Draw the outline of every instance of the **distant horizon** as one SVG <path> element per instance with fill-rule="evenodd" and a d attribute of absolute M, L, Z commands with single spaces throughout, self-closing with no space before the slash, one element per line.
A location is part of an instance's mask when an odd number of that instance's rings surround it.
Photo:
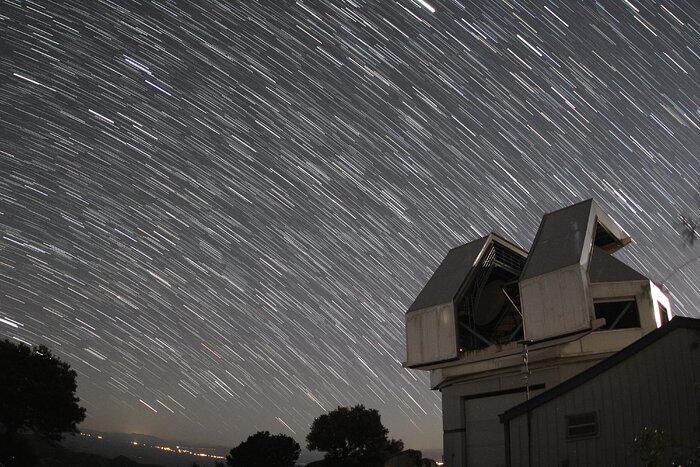
<path fill-rule="evenodd" d="M 73 437 L 66 437 L 62 443 L 69 450 L 92 452 L 109 458 L 118 455 L 123 455 L 133 460 L 138 459 L 144 462 L 171 465 L 177 464 L 182 458 L 176 456 L 192 456 L 188 458 L 213 462 L 214 460 L 193 455 L 192 453 L 203 453 L 225 457 L 229 454 L 231 449 L 238 444 L 229 446 L 213 444 L 205 442 L 200 443 L 191 441 L 166 439 L 157 436 L 140 433 L 107 432 L 85 428 L 82 435 L 78 434 Z M 325 453 L 317 451 L 310 451 L 301 444 L 299 462 L 306 463 L 322 459 Z M 438 460 L 442 459 L 442 448 L 438 449 L 418 449 L 424 458 Z M 169 448 L 173 451 L 157 449 L 156 446 Z M 190 452 L 179 453 L 175 450 L 179 448 Z M 405 445 L 404 449 L 416 449 Z M 140 443 L 134 447 L 133 442 Z M 103 436 L 102 440 L 96 437 Z"/>
<path fill-rule="evenodd" d="M 243 439 L 228 447 L 224 444 L 212 444 L 206 441 L 196 442 L 192 440 L 172 439 L 150 434 L 131 432 L 109 431 L 78 426 L 81 433 L 98 434 L 108 434 L 128 436 L 139 436 L 153 438 L 182 446 L 216 448 L 226 448 L 226 453 L 246 439 Z M 417 448 L 409 446 L 404 446 L 404 449 L 413 449 L 421 451 L 442 452 L 442 447 L 436 448 Z M 308 450 L 305 445 L 305 440 L 299 440 L 290 435 L 299 443 L 302 450 L 309 453 L 318 453 L 323 456 L 322 452 Z M 273 434 L 280 433 L 266 430 Z M 64 439 L 68 436 L 72 435 L 64 435 Z M 79 433 L 74 436 L 80 436 Z M 252 432 L 250 435 L 256 434 Z"/>

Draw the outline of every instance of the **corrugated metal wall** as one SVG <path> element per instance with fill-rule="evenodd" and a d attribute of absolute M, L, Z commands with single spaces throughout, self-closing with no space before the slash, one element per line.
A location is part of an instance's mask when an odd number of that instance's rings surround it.
<path fill-rule="evenodd" d="M 643 465 L 631 451 L 633 438 L 645 427 L 660 427 L 665 431 L 668 443 L 689 448 L 700 442 L 700 347 L 700 330 L 678 328 L 631 357 L 593 379 L 530 412 L 530 433 L 531 459 L 528 461 L 528 442 L 527 413 L 510 421 L 511 461 L 513 466 L 594 466 Z M 565 416 L 593 412 L 597 413 L 598 435 L 589 438 L 574 440 L 566 439 Z M 670 465 L 671 447 L 665 465 Z"/>

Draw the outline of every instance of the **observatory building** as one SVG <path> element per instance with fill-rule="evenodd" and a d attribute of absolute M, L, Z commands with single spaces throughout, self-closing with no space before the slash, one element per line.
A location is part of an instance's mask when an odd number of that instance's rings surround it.
<path fill-rule="evenodd" d="M 404 367 L 429 371 L 431 388 L 442 392 L 444 454 L 445 466 L 506 466 L 506 441 L 499 415 L 581 373 L 645 336 L 671 319 L 670 301 L 653 282 L 611 255 L 631 241 L 629 235 L 592 199 L 544 215 L 529 252 L 494 233 L 450 250 L 406 313 L 407 358 Z"/>

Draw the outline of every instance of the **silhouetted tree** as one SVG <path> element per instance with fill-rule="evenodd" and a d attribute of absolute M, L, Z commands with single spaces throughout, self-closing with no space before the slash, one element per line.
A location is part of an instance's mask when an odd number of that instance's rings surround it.
<path fill-rule="evenodd" d="M 20 430 L 28 430 L 52 440 L 60 440 L 63 433 L 78 433 L 77 424 L 85 419 L 85 409 L 78 405 L 79 399 L 75 396 L 76 388 L 76 372 L 70 366 L 51 354 L 45 346 L 31 348 L 23 344 L 14 344 L 8 340 L 0 341 L 0 417 L 0 421 L 5 427 L 6 437 L 12 439 Z"/>
<path fill-rule="evenodd" d="M 51 440 L 60 440 L 63 433 L 78 433 L 77 424 L 85 419 L 85 409 L 78 405 L 79 399 L 75 396 L 76 388 L 76 372 L 70 366 L 51 354 L 45 346 L 31 348 L 23 344 L 14 344 L 8 340 L 0 341 L 0 422 L 4 427 L 5 434 L 0 437 L 0 450 L 6 459 L 16 457 L 8 453 L 15 451 L 21 453 L 27 449 L 15 438 L 18 432 L 28 431 Z"/>
<path fill-rule="evenodd" d="M 300 454 L 300 446 L 294 439 L 284 434 L 272 435 L 267 431 L 261 431 L 248 437 L 248 439 L 232 449 L 227 457 L 227 464 L 231 467 L 293 467 Z"/>
<path fill-rule="evenodd" d="M 362 405 L 357 405 L 351 408 L 340 407 L 315 419 L 306 440 L 308 449 L 326 452 L 325 457 L 327 464 L 335 466 L 360 466 L 365 467 L 382 466 L 387 459 L 403 450 L 403 441 L 387 438 L 388 430 L 381 422 L 381 417 L 376 409 L 367 409 Z"/>
<path fill-rule="evenodd" d="M 664 430 L 658 427 L 654 428 L 646 427 L 634 437 L 631 448 L 631 453 L 640 459 L 645 467 L 660 467 L 667 464 L 662 462 L 670 450 L 671 456 L 670 466 L 674 467 L 696 467 L 700 466 L 700 443 L 694 447 L 684 446 L 674 442 L 669 442 L 666 437 Z"/>

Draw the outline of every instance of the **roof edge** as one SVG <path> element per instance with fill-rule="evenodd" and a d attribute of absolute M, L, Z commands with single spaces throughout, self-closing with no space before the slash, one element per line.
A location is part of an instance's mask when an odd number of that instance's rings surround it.
<path fill-rule="evenodd" d="M 527 260 L 529 252 L 513 242 L 493 232 L 467 243 L 451 248 L 446 255 L 424 287 L 428 285 L 437 271 L 450 253 L 456 250 L 478 242 L 483 242 L 480 249 L 468 271 L 463 278 L 460 285 L 450 301 L 446 301 L 418 308 L 413 307 L 423 291 L 422 289 L 416 297 L 405 313 L 406 314 L 417 312 L 438 305 L 453 302 L 459 296 L 472 280 L 474 273 L 474 266 L 481 262 L 489 246 L 494 243 L 498 243 L 504 245 L 523 257 Z"/>
<path fill-rule="evenodd" d="M 534 238 L 530 247 L 529 253 L 520 275 L 519 280 L 524 280 L 524 275 L 529 268 L 534 251 L 538 244 L 544 228 L 547 219 L 552 215 L 564 210 L 573 208 L 573 207 L 588 203 L 592 206 L 595 202 L 593 198 L 590 198 L 571 205 L 566 206 L 550 212 L 547 212 L 543 214 Z M 589 214 L 591 209 L 589 208 Z"/>
<path fill-rule="evenodd" d="M 469 242 L 450 248 L 448 252 L 452 251 L 474 242 L 482 240 L 492 239 L 494 238 L 510 246 L 527 256 L 529 255 L 529 251 L 522 247 L 518 244 L 513 241 L 506 238 L 506 237 L 496 233 L 492 231 L 489 233 Z"/>
<path fill-rule="evenodd" d="M 700 329 L 700 319 L 679 316 L 675 316 L 669 323 L 651 332 L 607 358 L 578 374 L 531 399 L 515 406 L 498 415 L 501 423 L 505 423 L 558 397 L 570 391 L 619 364 L 631 357 L 673 331 L 680 328 L 687 329 Z"/>

